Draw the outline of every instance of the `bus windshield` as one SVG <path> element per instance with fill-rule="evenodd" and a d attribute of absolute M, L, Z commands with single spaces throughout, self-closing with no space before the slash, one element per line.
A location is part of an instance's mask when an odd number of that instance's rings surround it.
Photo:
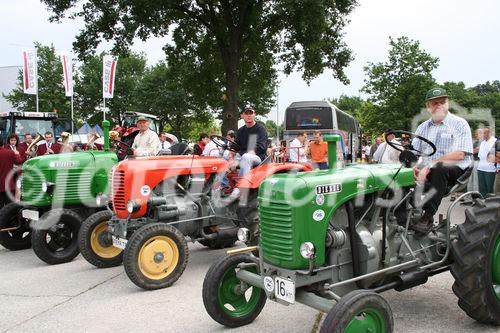
<path fill-rule="evenodd" d="M 333 129 L 332 108 L 321 107 L 323 108 L 292 108 L 287 109 L 285 117 L 286 121 L 285 126 L 286 130 L 308 130 Z"/>

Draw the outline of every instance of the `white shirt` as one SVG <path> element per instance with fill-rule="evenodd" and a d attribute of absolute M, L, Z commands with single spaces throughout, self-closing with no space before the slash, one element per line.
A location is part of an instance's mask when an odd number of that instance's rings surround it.
<path fill-rule="evenodd" d="M 201 156 L 224 157 L 227 161 L 229 158 L 229 150 L 224 150 L 224 152 L 221 151 L 223 150 L 219 147 L 211 140 L 210 142 L 206 144 Z M 225 143 L 215 138 L 213 139 L 216 140 L 221 143 L 221 145 Z"/>
<path fill-rule="evenodd" d="M 136 156 L 154 156 L 158 153 L 160 146 L 160 141 L 158 136 L 153 130 L 148 129 L 142 133 L 139 132 L 134 139 L 132 147 L 136 152 L 135 153 Z"/>
<path fill-rule="evenodd" d="M 307 158 L 305 150 L 303 147 L 302 143 L 296 138 L 290 143 L 289 157 L 291 162 L 298 162 L 303 163 L 307 162 Z"/>
<path fill-rule="evenodd" d="M 385 142 L 381 144 L 380 144 L 373 156 L 373 159 L 379 162 L 380 163 L 399 163 L 399 151 L 395 149 L 390 146 Z M 394 138 L 392 142 L 399 144 Z"/>
<path fill-rule="evenodd" d="M 496 171 L 495 163 L 488 162 L 487 158 L 489 153 L 495 153 L 493 149 L 496 141 L 496 137 L 492 136 L 487 140 L 482 141 L 480 145 L 478 154 L 479 160 L 478 167 L 477 169 L 484 172 L 491 172 L 495 173 Z"/>
<path fill-rule="evenodd" d="M 170 148 L 171 146 L 170 142 L 166 140 L 163 142 L 160 141 L 160 150 L 166 150 Z"/>

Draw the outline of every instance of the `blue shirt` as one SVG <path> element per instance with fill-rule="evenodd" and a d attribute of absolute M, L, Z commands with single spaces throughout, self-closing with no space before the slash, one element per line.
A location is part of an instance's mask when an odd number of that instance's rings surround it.
<path fill-rule="evenodd" d="M 436 124 L 430 119 L 419 125 L 415 133 L 427 139 L 435 144 L 436 148 L 436 153 L 429 157 L 424 157 L 422 161 L 422 165 L 427 165 L 431 162 L 438 159 L 447 154 L 456 151 L 461 151 L 466 153 L 464 160 L 457 163 L 457 166 L 464 170 L 471 164 L 473 148 L 472 145 L 472 136 L 470 127 L 466 120 L 449 112 L 441 123 Z M 418 138 L 413 138 L 412 144 L 414 148 L 425 153 L 432 153 L 432 147 Z"/>

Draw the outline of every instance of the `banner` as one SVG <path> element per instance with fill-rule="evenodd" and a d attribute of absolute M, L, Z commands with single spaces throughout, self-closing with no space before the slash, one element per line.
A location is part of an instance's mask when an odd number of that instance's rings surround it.
<path fill-rule="evenodd" d="M 70 97 L 73 95 L 73 84 L 72 65 L 72 61 L 71 54 L 67 52 L 63 51 L 60 56 L 63 69 L 63 83 L 65 90 L 65 96 Z"/>
<path fill-rule="evenodd" d="M 109 55 L 105 55 L 103 58 L 103 98 L 113 98 L 114 86 L 115 77 L 117 61 L 118 61 L 118 57 L 113 56 Z"/>
<path fill-rule="evenodd" d="M 24 49 L 23 52 L 23 78 L 24 94 L 32 94 L 37 95 L 37 56 L 36 49 Z"/>

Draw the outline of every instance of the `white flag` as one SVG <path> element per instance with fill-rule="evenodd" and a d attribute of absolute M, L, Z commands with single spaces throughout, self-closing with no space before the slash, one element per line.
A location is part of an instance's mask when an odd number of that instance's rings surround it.
<path fill-rule="evenodd" d="M 65 90 L 65 96 L 70 97 L 73 95 L 73 84 L 72 65 L 72 61 L 71 54 L 67 52 L 63 51 L 60 56 L 63 70 L 63 83 Z"/>
<path fill-rule="evenodd" d="M 23 78 L 24 94 L 37 94 L 37 56 L 36 49 L 24 49 L 23 52 Z"/>
<path fill-rule="evenodd" d="M 114 86 L 115 77 L 117 61 L 118 61 L 118 57 L 113 56 L 109 55 L 105 55 L 103 58 L 103 98 L 113 98 Z"/>

